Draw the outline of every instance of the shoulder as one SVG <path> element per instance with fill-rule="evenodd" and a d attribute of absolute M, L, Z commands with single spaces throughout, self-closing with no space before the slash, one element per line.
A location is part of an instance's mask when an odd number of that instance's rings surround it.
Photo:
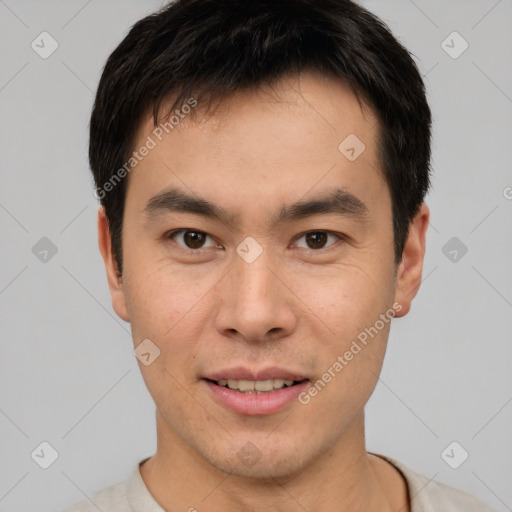
<path fill-rule="evenodd" d="M 461 490 L 434 480 L 434 479 L 413 471 L 399 462 L 393 459 L 382 455 L 378 455 L 394 465 L 402 474 L 407 483 L 410 498 L 411 508 L 411 512 L 496 512 L 496 511 L 469 494 Z"/>
<path fill-rule="evenodd" d="M 453 512 L 457 511 L 466 512 L 497 512 L 471 495 L 461 490 L 433 480 L 429 481 L 427 477 L 414 473 L 417 480 L 423 483 L 424 489 L 417 494 L 415 498 L 412 498 L 412 512 L 428 512 L 432 511 L 441 512 Z"/>
<path fill-rule="evenodd" d="M 133 466 L 132 471 L 128 479 L 97 491 L 89 497 L 73 504 L 61 512 L 99 512 L 132 512 L 136 511 L 153 512 L 165 512 L 156 501 L 150 493 L 144 482 L 140 473 L 140 465 L 150 457 L 147 457 Z"/>
<path fill-rule="evenodd" d="M 104 512 L 131 512 L 127 496 L 127 485 L 128 481 L 127 480 L 100 490 L 95 492 L 88 498 L 75 503 L 71 505 L 61 512 L 98 512 L 98 509 Z"/>

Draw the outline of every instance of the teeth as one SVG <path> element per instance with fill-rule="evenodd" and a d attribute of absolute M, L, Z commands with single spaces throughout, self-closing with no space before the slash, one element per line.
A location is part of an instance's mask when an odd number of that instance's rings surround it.
<path fill-rule="evenodd" d="M 236 390 L 247 393 L 253 393 L 268 392 L 285 387 L 293 386 L 293 380 L 277 379 L 272 379 L 260 381 L 237 380 L 229 379 L 230 380 L 221 379 L 217 381 L 218 386 L 228 387 L 229 389 Z"/>
<path fill-rule="evenodd" d="M 265 381 L 255 381 L 254 386 L 255 390 L 260 391 L 270 391 L 274 388 L 274 384 L 273 380 L 267 380 Z"/>
<path fill-rule="evenodd" d="M 255 389 L 256 384 L 254 381 L 240 380 L 235 382 L 239 383 L 238 384 L 238 389 L 243 392 L 250 391 L 254 391 Z M 263 391 L 262 389 L 256 388 L 257 389 L 261 391 Z"/>

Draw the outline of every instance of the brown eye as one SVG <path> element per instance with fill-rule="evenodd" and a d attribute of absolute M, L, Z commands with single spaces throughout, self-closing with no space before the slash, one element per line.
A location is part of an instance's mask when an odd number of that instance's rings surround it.
<path fill-rule="evenodd" d="M 175 239 L 177 243 L 183 247 L 190 249 L 201 249 L 209 247 L 204 247 L 205 241 L 210 237 L 207 234 L 199 231 L 182 229 L 172 232 L 168 237 L 172 239 Z M 210 246 L 211 247 L 216 245 L 213 242 Z"/>
<path fill-rule="evenodd" d="M 196 249 L 201 248 L 204 243 L 205 238 L 206 238 L 204 234 L 198 232 L 186 231 L 183 238 L 186 245 L 190 248 Z"/>
<path fill-rule="evenodd" d="M 323 248 L 325 244 L 327 241 L 327 234 L 324 232 L 312 232 L 314 233 L 310 233 L 306 234 L 306 238 L 307 242 L 310 247 L 311 248 L 316 249 Z"/>
<path fill-rule="evenodd" d="M 337 239 L 341 239 L 341 236 L 336 235 L 327 231 L 314 231 L 303 234 L 298 240 L 305 239 L 305 244 L 298 244 L 299 247 L 307 249 L 318 250 L 326 248 L 332 245 Z M 334 239 L 334 242 L 327 245 L 329 238 Z"/>

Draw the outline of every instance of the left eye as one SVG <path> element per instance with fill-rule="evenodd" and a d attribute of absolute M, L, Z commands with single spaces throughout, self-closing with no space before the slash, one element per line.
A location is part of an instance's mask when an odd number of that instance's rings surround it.
<path fill-rule="evenodd" d="M 298 240 L 305 239 L 307 245 L 303 248 L 316 250 L 319 249 L 324 249 L 329 238 L 330 237 L 335 239 L 333 243 L 338 239 L 338 240 L 342 238 L 338 236 L 326 231 L 314 231 L 303 234 Z"/>
<path fill-rule="evenodd" d="M 168 235 L 168 238 L 175 239 L 181 239 L 185 247 L 189 249 L 201 249 L 210 247 L 214 247 L 217 245 L 212 241 L 211 246 L 204 246 L 205 240 L 210 237 L 206 233 L 199 231 L 190 230 L 186 230 L 182 229 L 173 232 Z"/>

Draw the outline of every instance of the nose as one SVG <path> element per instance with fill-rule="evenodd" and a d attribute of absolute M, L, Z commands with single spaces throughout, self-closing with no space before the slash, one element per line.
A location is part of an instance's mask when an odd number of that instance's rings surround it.
<path fill-rule="evenodd" d="M 264 251 L 257 259 L 249 263 L 240 257 L 236 256 L 231 270 L 223 280 L 219 298 L 220 306 L 217 312 L 216 323 L 217 330 L 220 334 L 242 341 L 254 343 L 275 340 L 293 333 L 298 321 L 298 310 L 296 306 L 293 293 L 287 285 L 286 277 L 276 264 L 267 257 L 268 252 Z"/>

